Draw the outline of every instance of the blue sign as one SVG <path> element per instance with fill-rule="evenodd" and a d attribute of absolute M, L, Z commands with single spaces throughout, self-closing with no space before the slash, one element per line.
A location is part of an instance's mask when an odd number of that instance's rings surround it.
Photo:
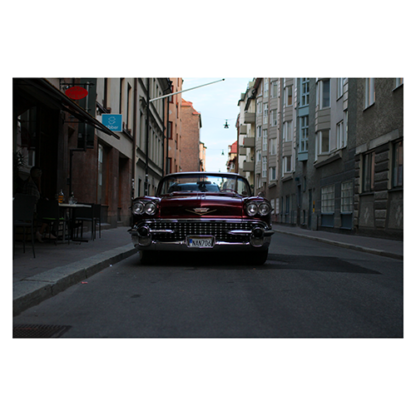
<path fill-rule="evenodd" d="M 116 132 L 120 132 L 123 130 L 122 127 L 122 115 L 120 114 L 102 114 L 102 124 L 108 128 L 110 130 Z"/>

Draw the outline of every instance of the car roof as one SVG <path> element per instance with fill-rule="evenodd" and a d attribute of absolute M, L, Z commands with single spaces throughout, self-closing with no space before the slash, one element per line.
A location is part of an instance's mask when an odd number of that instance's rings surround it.
<path fill-rule="evenodd" d="M 166 177 L 175 176 L 186 176 L 199 175 L 210 176 L 208 175 L 217 176 L 225 176 L 236 177 L 240 177 L 245 179 L 245 177 L 237 173 L 225 172 L 224 173 L 220 172 L 209 172 L 193 171 L 195 172 L 189 171 L 191 172 L 178 172 L 165 175 L 165 179 Z"/>

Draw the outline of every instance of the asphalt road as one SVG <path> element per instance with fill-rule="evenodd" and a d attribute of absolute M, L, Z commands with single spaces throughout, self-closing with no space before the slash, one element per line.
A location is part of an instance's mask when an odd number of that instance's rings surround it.
<path fill-rule="evenodd" d="M 287 235 L 274 234 L 267 263 L 262 266 L 252 266 L 244 262 L 244 255 L 211 256 L 206 253 L 191 255 L 160 256 L 154 264 L 142 265 L 137 254 L 105 270 L 28 310 L 14 318 L 14 325 L 48 325 L 65 326 L 66 332 L 60 333 L 63 338 L 397 338 L 403 337 L 403 262 Z"/>

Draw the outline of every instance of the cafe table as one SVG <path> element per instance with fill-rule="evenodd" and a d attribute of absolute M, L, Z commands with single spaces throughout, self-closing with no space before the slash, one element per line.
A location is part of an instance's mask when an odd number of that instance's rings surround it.
<path fill-rule="evenodd" d="M 64 209 L 65 211 L 65 218 L 67 217 L 69 218 L 69 222 L 68 243 L 69 245 L 70 240 L 80 242 L 85 242 L 89 241 L 85 239 L 74 239 L 73 236 L 74 223 L 75 219 L 74 217 L 73 210 L 77 208 L 91 208 L 92 210 L 92 205 L 85 204 L 71 203 L 73 204 L 67 203 L 59 203 L 59 207 Z M 64 221 L 64 237 L 65 239 L 66 231 L 66 221 Z"/>

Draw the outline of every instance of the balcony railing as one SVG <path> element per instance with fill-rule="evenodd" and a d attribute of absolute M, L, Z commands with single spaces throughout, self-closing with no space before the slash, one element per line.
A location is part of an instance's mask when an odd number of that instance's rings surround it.
<path fill-rule="evenodd" d="M 243 135 L 247 134 L 247 126 L 243 124 L 242 123 L 239 127 L 239 134 Z"/>
<path fill-rule="evenodd" d="M 244 161 L 243 164 L 243 171 L 246 172 L 254 172 L 254 167 L 255 165 L 253 161 Z"/>
<path fill-rule="evenodd" d="M 253 112 L 245 112 L 244 115 L 244 124 L 248 124 L 255 123 L 255 113 Z"/>
<path fill-rule="evenodd" d="M 255 147 L 255 137 L 245 137 L 243 141 L 243 146 L 247 148 L 251 148 Z"/>

